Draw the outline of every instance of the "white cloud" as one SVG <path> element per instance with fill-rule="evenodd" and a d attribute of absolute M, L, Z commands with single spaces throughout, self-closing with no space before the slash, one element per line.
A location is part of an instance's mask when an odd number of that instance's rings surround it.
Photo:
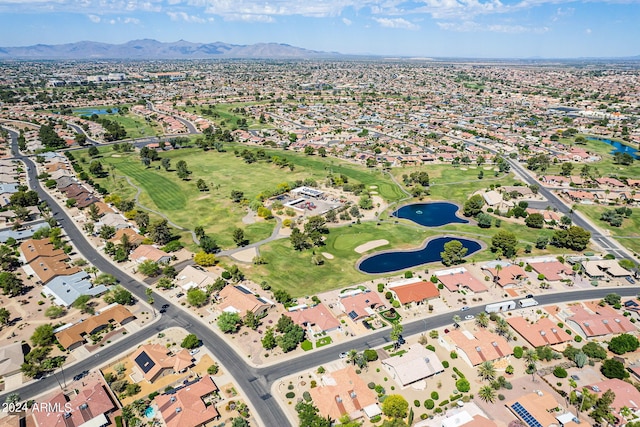
<path fill-rule="evenodd" d="M 441 29 L 458 32 L 489 32 L 514 34 L 523 33 L 532 33 L 541 34 L 549 31 L 549 27 L 529 27 L 521 25 L 495 24 L 483 24 L 472 21 L 464 21 L 462 22 L 438 22 L 437 24 Z"/>
<path fill-rule="evenodd" d="M 101 22 L 101 18 L 99 16 L 95 15 L 88 15 L 89 20 L 95 23 L 99 23 Z"/>
<path fill-rule="evenodd" d="M 419 29 L 419 26 L 410 22 L 403 18 L 372 18 L 383 27 L 390 28 L 415 30 Z"/>
<path fill-rule="evenodd" d="M 350 26 L 352 23 L 352 21 L 347 18 L 342 18 L 342 21 L 345 25 Z"/>
<path fill-rule="evenodd" d="M 208 21 L 205 19 L 194 15 L 190 15 L 185 12 L 167 12 L 167 16 L 168 15 L 172 21 L 182 21 L 190 23 L 204 23 Z"/>
<path fill-rule="evenodd" d="M 585 29 L 585 34 L 590 35 L 592 34 L 592 30 L 590 28 L 586 28 L 588 29 Z"/>
<path fill-rule="evenodd" d="M 223 16 L 226 21 L 236 21 L 251 22 L 268 23 L 272 23 L 276 20 L 271 16 L 263 14 L 228 14 Z"/>
<path fill-rule="evenodd" d="M 121 24 L 133 24 L 135 25 L 140 24 L 141 21 L 137 18 L 127 17 L 124 18 L 118 17 L 109 20 L 108 23 L 112 25 Z"/>

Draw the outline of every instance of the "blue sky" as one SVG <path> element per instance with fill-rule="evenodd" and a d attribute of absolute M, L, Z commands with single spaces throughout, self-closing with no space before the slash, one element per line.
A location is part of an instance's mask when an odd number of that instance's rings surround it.
<path fill-rule="evenodd" d="M 150 38 L 166 42 L 185 40 L 195 42 L 221 41 L 236 44 L 250 44 L 262 42 L 278 42 L 315 50 L 340 52 L 347 54 L 372 54 L 388 56 L 509 58 L 545 57 L 550 58 L 640 56 L 640 0 L 599 0 L 581 1 L 559 0 L 274 0 L 267 1 L 246 0 L 0 0 L 0 46 L 22 46 L 40 43 L 57 44 L 86 40 L 115 43 L 144 38 Z"/>

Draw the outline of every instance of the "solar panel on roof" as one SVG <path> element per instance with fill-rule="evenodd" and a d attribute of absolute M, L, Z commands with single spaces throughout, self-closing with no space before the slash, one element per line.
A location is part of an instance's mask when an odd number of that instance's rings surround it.
<path fill-rule="evenodd" d="M 245 288 L 240 286 L 236 286 L 236 290 L 237 289 L 245 294 L 251 294 L 253 293 L 249 290 Z"/>
<path fill-rule="evenodd" d="M 140 368 L 145 374 L 149 372 L 155 365 L 155 362 L 153 362 L 146 352 L 143 352 L 135 358 L 135 361 Z"/>
<path fill-rule="evenodd" d="M 511 407 L 521 419 L 527 423 L 531 427 L 543 427 L 542 424 L 535 419 L 519 402 L 515 402 Z"/>
<path fill-rule="evenodd" d="M 348 314 L 351 319 L 354 320 L 358 317 L 358 314 L 354 311 L 350 311 Z"/>

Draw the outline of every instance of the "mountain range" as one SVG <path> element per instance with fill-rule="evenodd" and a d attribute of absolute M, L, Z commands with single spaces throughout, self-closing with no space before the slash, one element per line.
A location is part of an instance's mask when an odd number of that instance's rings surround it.
<path fill-rule="evenodd" d="M 114 59 L 142 60 L 149 59 L 250 59 L 305 59 L 339 57 L 340 53 L 315 51 L 284 44 L 272 43 L 261 43 L 249 45 L 238 45 L 221 42 L 207 43 L 195 43 L 182 40 L 168 43 L 150 39 L 144 39 L 131 41 L 121 44 L 112 44 L 88 41 L 55 45 L 40 44 L 21 47 L 0 47 L 0 59 L 53 60 L 81 60 Z"/>

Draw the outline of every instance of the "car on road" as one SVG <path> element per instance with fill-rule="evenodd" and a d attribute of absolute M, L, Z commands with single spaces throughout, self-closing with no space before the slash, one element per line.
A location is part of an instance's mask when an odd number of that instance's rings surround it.
<path fill-rule="evenodd" d="M 533 294 L 528 294 L 527 293 L 526 298 L 533 298 L 534 297 Z"/>
<path fill-rule="evenodd" d="M 399 335 L 397 342 L 400 345 L 402 345 L 406 343 L 406 342 L 402 335 Z"/>
<path fill-rule="evenodd" d="M 468 306 L 464 306 L 459 310 L 462 311 L 466 311 L 470 309 L 470 307 Z"/>
<path fill-rule="evenodd" d="M 78 374 L 73 377 L 73 381 L 77 381 L 83 378 L 90 373 L 86 370 Z"/>
<path fill-rule="evenodd" d="M 625 279 L 631 284 L 635 284 L 635 280 L 630 276 L 626 276 Z"/>
<path fill-rule="evenodd" d="M 161 308 L 159 311 L 159 313 L 163 314 L 166 313 L 166 308 Z"/>
<path fill-rule="evenodd" d="M 342 359 L 347 358 L 348 355 L 347 352 L 342 352 L 339 354 L 339 358 Z"/>
<path fill-rule="evenodd" d="M 466 315 L 464 319 L 467 320 L 472 320 L 476 317 L 473 315 Z"/>

